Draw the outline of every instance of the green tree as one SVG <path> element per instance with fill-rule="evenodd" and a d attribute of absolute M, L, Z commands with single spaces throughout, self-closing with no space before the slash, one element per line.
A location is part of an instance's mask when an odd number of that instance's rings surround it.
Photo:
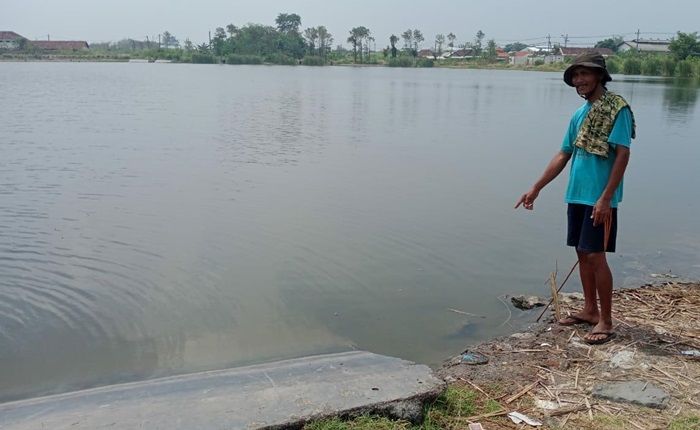
<path fill-rule="evenodd" d="M 194 50 L 194 46 L 190 39 L 188 38 L 186 38 L 184 43 L 184 47 L 185 51 L 190 52 L 191 52 Z"/>
<path fill-rule="evenodd" d="M 293 12 L 292 14 L 280 13 L 275 20 L 278 32 L 276 45 L 280 54 L 293 58 L 301 59 L 304 55 L 306 49 L 304 40 L 299 31 L 301 24 L 301 17 Z"/>
<path fill-rule="evenodd" d="M 350 32 L 350 36 L 347 41 L 352 44 L 353 48 L 354 62 L 357 62 L 357 54 L 359 51 L 359 57 L 360 63 L 363 63 L 363 53 L 365 49 L 369 42 L 370 35 L 371 33 L 369 29 L 363 26 L 353 28 Z"/>
<path fill-rule="evenodd" d="M 474 51 L 474 56 L 476 57 L 481 55 L 482 54 L 483 44 L 483 40 L 485 36 L 485 32 L 484 34 L 483 31 L 479 30 L 476 34 L 474 42 L 475 43 L 471 46 Z"/>
<path fill-rule="evenodd" d="M 404 50 L 412 55 L 413 43 L 413 31 L 412 29 L 408 29 L 404 32 L 403 32 L 401 36 L 404 42 Z"/>
<path fill-rule="evenodd" d="M 506 44 L 503 49 L 507 52 L 519 51 L 526 48 L 527 46 L 526 44 L 519 42 L 513 42 L 515 43 Z"/>
<path fill-rule="evenodd" d="M 169 32 L 170 31 L 165 31 L 162 35 L 162 43 L 163 47 L 167 49 L 171 47 L 175 48 L 179 46 L 179 42 L 176 37 Z"/>
<path fill-rule="evenodd" d="M 487 48 L 485 52 L 485 58 L 489 61 L 494 62 L 492 61 L 496 61 L 497 57 L 497 49 L 496 44 L 494 39 L 489 39 L 487 43 Z"/>
<path fill-rule="evenodd" d="M 445 42 L 445 36 L 442 34 L 437 34 L 435 40 L 435 48 L 434 57 L 438 56 L 442 54 L 442 49 L 443 45 Z"/>
<path fill-rule="evenodd" d="M 306 40 L 309 51 L 312 55 L 315 53 L 316 47 L 316 42 L 319 38 L 318 29 L 314 27 L 304 29 L 304 39 Z"/>
<path fill-rule="evenodd" d="M 676 37 L 674 37 L 669 46 L 669 49 L 674 56 L 679 60 L 684 60 L 693 55 L 700 55 L 700 43 L 698 40 L 698 36 L 697 32 L 689 33 L 684 33 L 679 31 Z"/>
<path fill-rule="evenodd" d="M 451 32 L 447 35 L 448 43 L 448 47 L 450 47 L 451 52 L 454 48 L 454 43 L 456 39 L 456 36 Z"/>
<path fill-rule="evenodd" d="M 282 33 L 299 33 L 299 29 L 301 26 L 301 17 L 297 14 L 293 13 L 289 14 L 285 13 L 279 13 L 275 21 L 277 26 L 277 30 Z"/>
<path fill-rule="evenodd" d="M 608 48 L 617 53 L 618 46 L 625 40 L 620 36 L 613 36 L 615 37 L 605 39 L 597 42 L 594 46 L 596 48 Z"/>
<path fill-rule="evenodd" d="M 229 39 L 234 39 L 239 32 L 239 29 L 233 24 L 228 24 L 226 27 L 226 32 L 228 33 L 229 37 Z"/>
<path fill-rule="evenodd" d="M 396 59 L 397 53 L 396 43 L 400 40 L 399 39 L 396 35 L 392 34 L 389 39 L 391 48 L 391 57 Z"/>
<path fill-rule="evenodd" d="M 417 56 L 420 45 L 424 40 L 424 37 L 421 31 L 417 29 L 413 30 L 413 42 L 414 46 L 413 47 L 414 57 Z"/>
<path fill-rule="evenodd" d="M 332 34 L 328 32 L 325 26 L 317 26 L 319 56 L 325 61 L 329 51 L 330 51 L 333 40 Z"/>
<path fill-rule="evenodd" d="M 357 60 L 358 46 L 362 47 L 361 46 L 361 41 L 357 32 L 357 28 L 352 28 L 354 29 L 350 30 L 350 34 L 348 38 L 347 37 L 347 42 L 351 44 L 352 48 L 353 56 L 353 62 L 357 64 Z"/>
<path fill-rule="evenodd" d="M 221 56 L 225 54 L 226 31 L 221 27 L 216 27 L 214 36 L 211 42 L 212 46 L 213 54 L 217 56 Z"/>

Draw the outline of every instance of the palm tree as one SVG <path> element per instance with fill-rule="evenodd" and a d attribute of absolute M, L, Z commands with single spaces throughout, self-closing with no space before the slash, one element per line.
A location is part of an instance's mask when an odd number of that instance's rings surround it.
<path fill-rule="evenodd" d="M 442 54 L 442 47 L 445 41 L 445 36 L 442 34 L 438 34 L 437 36 L 436 34 L 435 44 L 435 48 L 434 57 L 436 57 Z"/>
<path fill-rule="evenodd" d="M 424 37 L 421 31 L 417 29 L 416 28 L 413 32 L 414 52 L 414 56 L 417 56 L 419 45 L 424 41 Z"/>
<path fill-rule="evenodd" d="M 452 51 L 454 48 L 454 43 L 456 39 L 456 36 L 451 32 L 447 35 L 447 39 L 449 40 L 448 46 L 450 47 L 450 51 Z"/>
<path fill-rule="evenodd" d="M 314 27 L 304 29 L 304 38 L 306 39 L 310 53 L 313 55 L 316 48 L 316 41 L 319 37 L 318 29 Z"/>
<path fill-rule="evenodd" d="M 395 58 L 397 53 L 396 44 L 399 40 L 399 37 L 395 36 L 397 35 L 392 34 L 389 39 L 391 47 L 391 54 L 392 58 Z"/>

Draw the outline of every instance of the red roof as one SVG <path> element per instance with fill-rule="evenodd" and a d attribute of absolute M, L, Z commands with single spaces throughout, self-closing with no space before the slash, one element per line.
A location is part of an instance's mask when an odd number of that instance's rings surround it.
<path fill-rule="evenodd" d="M 89 48 L 88 42 L 83 41 L 32 41 L 31 44 L 40 49 L 47 50 L 76 50 L 85 49 Z"/>
<path fill-rule="evenodd" d="M 8 40 L 25 39 L 24 37 L 12 31 L 0 31 L 0 40 Z"/>

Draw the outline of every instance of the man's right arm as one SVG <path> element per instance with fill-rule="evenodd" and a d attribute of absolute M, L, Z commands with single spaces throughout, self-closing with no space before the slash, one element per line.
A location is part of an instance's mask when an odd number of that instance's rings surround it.
<path fill-rule="evenodd" d="M 542 189 L 560 174 L 570 159 L 572 154 L 564 151 L 559 151 L 552 159 L 547 166 L 541 177 L 537 181 L 530 190 L 521 196 L 515 206 L 516 210 L 521 204 L 526 209 L 531 210 L 533 209 L 535 200 Z"/>

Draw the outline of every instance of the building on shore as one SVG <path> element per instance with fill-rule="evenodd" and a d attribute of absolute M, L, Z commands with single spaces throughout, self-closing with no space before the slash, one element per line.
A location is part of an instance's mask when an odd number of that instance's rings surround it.
<path fill-rule="evenodd" d="M 0 50 L 14 51 L 32 48 L 41 51 L 77 51 L 89 49 L 89 44 L 85 41 L 62 41 L 40 40 L 29 41 L 28 39 L 13 31 L 0 31 Z"/>
<path fill-rule="evenodd" d="M 609 48 L 582 47 L 581 47 L 557 47 L 558 54 L 565 58 L 574 58 L 584 53 L 591 52 L 596 52 L 606 58 L 614 55 L 615 54 L 613 50 Z"/>
<path fill-rule="evenodd" d="M 85 41 L 44 41 L 36 40 L 30 42 L 33 46 L 40 50 L 47 51 L 74 51 L 85 50 L 89 49 L 89 44 Z"/>
<path fill-rule="evenodd" d="M 5 50 L 18 50 L 22 48 L 26 44 L 27 40 L 26 38 L 12 31 L 0 31 L 0 49 Z"/>
<path fill-rule="evenodd" d="M 634 52 L 657 53 L 670 53 L 670 48 L 671 40 L 661 39 L 635 39 L 630 41 L 624 41 L 618 45 L 617 50 L 619 52 L 627 52 L 631 51 Z"/>

